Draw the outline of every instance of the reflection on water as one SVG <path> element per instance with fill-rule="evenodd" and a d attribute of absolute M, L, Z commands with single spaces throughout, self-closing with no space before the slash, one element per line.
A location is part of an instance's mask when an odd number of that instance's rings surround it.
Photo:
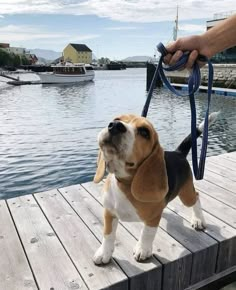
<path fill-rule="evenodd" d="M 0 139 L 0 198 L 4 198 L 29 193 L 42 191 L 92 180 L 95 169 L 97 150 L 97 143 L 96 138 L 99 131 L 115 116 L 121 113 L 128 112 L 140 114 L 144 104 L 146 95 L 145 88 L 145 69 L 128 69 L 124 71 L 96 71 L 96 77 L 94 82 L 76 85 L 50 85 L 44 86 L 40 85 L 15 87 L 4 86 L 0 82 L 0 120 L 1 124 Z M 154 124 L 159 133 L 161 143 L 166 150 L 173 150 L 190 131 L 190 113 L 188 97 L 178 97 L 174 96 L 166 90 L 156 90 L 149 110 L 148 117 Z M 209 133 L 209 139 L 208 156 L 236 150 L 235 110 L 236 104 L 236 98 L 213 95 L 212 100 L 211 111 L 222 111 L 217 123 L 213 126 Z M 206 94 L 197 95 L 197 101 L 198 121 L 202 120 L 205 112 L 206 100 Z M 30 78 L 37 79 L 36 75 L 26 74 L 20 77 L 26 80 Z"/>

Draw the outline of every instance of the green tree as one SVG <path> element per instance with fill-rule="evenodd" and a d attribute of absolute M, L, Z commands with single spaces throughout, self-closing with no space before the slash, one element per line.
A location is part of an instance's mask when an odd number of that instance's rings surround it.
<path fill-rule="evenodd" d="M 2 49 L 0 49 L 0 66 L 13 65 L 13 59 L 11 55 L 9 53 Z"/>

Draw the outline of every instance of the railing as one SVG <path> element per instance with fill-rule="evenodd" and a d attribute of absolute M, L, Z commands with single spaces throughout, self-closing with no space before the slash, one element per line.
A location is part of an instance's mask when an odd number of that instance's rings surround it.
<path fill-rule="evenodd" d="M 214 20 L 227 18 L 235 13 L 236 13 L 236 10 L 231 10 L 233 11 L 230 11 L 219 13 L 214 14 L 213 17 Z"/>

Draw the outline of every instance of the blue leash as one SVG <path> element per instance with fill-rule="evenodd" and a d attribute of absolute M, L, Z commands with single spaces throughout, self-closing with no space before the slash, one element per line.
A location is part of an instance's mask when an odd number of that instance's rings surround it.
<path fill-rule="evenodd" d="M 198 60 L 208 63 L 208 99 L 207 106 L 204 123 L 204 127 L 201 150 L 200 159 L 198 165 L 197 139 L 196 132 L 197 125 L 196 124 L 196 110 L 194 93 L 198 90 L 200 85 L 201 79 L 201 75 L 199 66 L 197 62 L 194 63 L 188 82 L 188 94 L 184 95 L 180 94 L 170 83 L 166 77 L 164 71 L 173 71 L 181 69 L 187 63 L 190 52 L 184 53 L 177 63 L 171 66 L 163 67 L 163 61 L 164 57 L 168 54 L 168 52 L 163 44 L 159 43 L 157 46 L 157 50 L 161 53 L 161 56 L 153 77 L 147 97 L 142 113 L 142 117 L 146 117 L 151 99 L 158 75 L 160 76 L 163 82 L 168 89 L 175 94 L 179 96 L 189 96 L 191 112 L 191 125 L 192 147 L 192 158 L 193 170 L 196 180 L 200 180 L 203 179 L 205 166 L 205 162 L 207 150 L 208 138 L 208 121 L 209 111 L 211 99 L 211 94 L 213 81 L 213 77 L 214 73 L 212 64 L 208 58 L 199 54 Z"/>

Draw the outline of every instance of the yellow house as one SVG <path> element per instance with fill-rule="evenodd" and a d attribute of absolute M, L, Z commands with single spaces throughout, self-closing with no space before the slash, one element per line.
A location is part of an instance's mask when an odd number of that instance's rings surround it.
<path fill-rule="evenodd" d="M 64 61 L 70 61 L 73 63 L 84 63 L 88 64 L 92 63 L 92 50 L 89 48 L 84 44 L 74 44 L 70 43 L 65 47 L 63 51 L 63 55 Z"/>

